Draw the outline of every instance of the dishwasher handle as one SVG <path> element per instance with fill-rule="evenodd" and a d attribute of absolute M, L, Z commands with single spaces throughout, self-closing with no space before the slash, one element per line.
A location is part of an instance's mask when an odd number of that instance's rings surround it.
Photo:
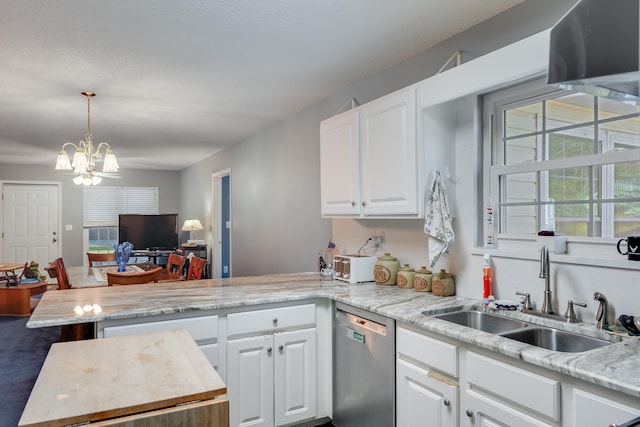
<path fill-rule="evenodd" d="M 349 324 L 369 331 L 379 335 L 386 336 L 387 334 L 386 325 L 372 321 L 368 319 L 358 316 L 340 309 L 336 309 L 336 318 Z"/>

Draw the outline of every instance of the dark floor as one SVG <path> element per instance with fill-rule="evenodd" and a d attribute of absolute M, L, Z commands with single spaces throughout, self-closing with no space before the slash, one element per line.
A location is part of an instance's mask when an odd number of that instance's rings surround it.
<path fill-rule="evenodd" d="M 29 317 L 0 316 L 0 391 L 2 395 L 0 402 L 0 427 L 13 427 L 17 426 L 23 410 L 51 345 L 60 338 L 61 331 L 60 327 L 43 328 L 33 329 L 25 328 Z"/>

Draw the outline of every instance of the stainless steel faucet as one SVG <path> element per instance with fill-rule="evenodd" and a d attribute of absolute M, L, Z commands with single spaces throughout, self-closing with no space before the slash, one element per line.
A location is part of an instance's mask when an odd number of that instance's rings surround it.
<path fill-rule="evenodd" d="M 609 329 L 608 316 L 608 302 L 606 298 L 603 294 L 599 292 L 595 292 L 593 296 L 594 300 L 599 301 L 599 307 L 596 316 L 597 325 L 595 326 L 599 329 Z"/>
<path fill-rule="evenodd" d="M 541 249 L 540 264 L 540 271 L 539 278 L 545 279 L 545 285 L 544 296 L 542 305 L 541 309 L 542 313 L 549 314 L 553 314 L 552 300 L 550 286 L 549 258 L 548 253 L 548 248 L 545 244 Z"/>

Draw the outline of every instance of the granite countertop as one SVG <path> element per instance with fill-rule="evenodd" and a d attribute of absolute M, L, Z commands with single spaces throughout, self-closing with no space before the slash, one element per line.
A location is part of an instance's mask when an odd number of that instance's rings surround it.
<path fill-rule="evenodd" d="M 107 320 L 133 318 L 188 311 L 216 309 L 317 298 L 329 298 L 389 317 L 401 322 L 466 343 L 503 354 L 545 368 L 640 398 L 640 340 L 606 334 L 608 339 L 616 342 L 611 345 L 581 353 L 567 353 L 547 350 L 424 315 L 423 310 L 435 313 L 477 306 L 480 301 L 460 296 L 441 297 L 390 286 L 380 286 L 373 283 L 353 284 L 324 279 L 317 273 L 302 273 L 194 281 L 170 282 L 142 285 L 75 289 L 46 292 L 28 322 L 26 327 L 33 328 Z M 507 316 L 598 337 L 605 335 L 591 323 L 568 324 L 515 312 L 504 312 Z M 76 313 L 77 307 L 87 307 L 87 311 Z"/>

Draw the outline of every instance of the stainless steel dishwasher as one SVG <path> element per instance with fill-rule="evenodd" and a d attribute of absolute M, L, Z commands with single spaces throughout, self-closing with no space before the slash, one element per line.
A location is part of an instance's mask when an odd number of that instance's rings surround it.
<path fill-rule="evenodd" d="M 333 424 L 337 427 L 393 427 L 395 423 L 395 320 L 338 302 L 335 307 L 333 331 Z"/>

